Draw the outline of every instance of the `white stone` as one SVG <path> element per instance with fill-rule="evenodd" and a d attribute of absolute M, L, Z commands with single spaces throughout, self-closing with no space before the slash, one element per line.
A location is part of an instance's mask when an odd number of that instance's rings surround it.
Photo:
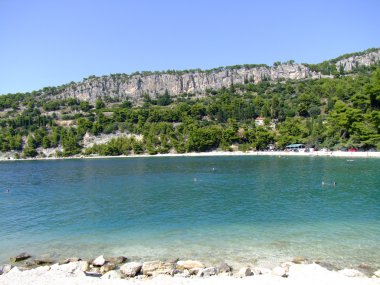
<path fill-rule="evenodd" d="M 100 277 L 102 279 L 121 279 L 121 277 L 122 277 L 120 272 L 115 270 L 111 270 Z"/>
<path fill-rule="evenodd" d="M 129 263 L 125 263 L 122 267 L 121 265 L 120 271 L 124 276 L 129 277 L 135 277 L 140 271 L 142 267 L 142 264 L 138 262 L 127 262 Z"/>
<path fill-rule="evenodd" d="M 241 268 L 237 274 L 238 277 L 245 277 L 253 275 L 252 271 L 250 267 L 245 267 Z"/>
<path fill-rule="evenodd" d="M 217 268 L 213 267 L 207 267 L 209 268 L 200 269 L 197 274 L 198 277 L 209 277 L 215 275 L 219 274 L 218 273 L 218 272 Z"/>
<path fill-rule="evenodd" d="M 365 277 L 365 275 L 361 272 L 357 270 L 353 269 L 344 269 L 337 271 L 344 276 L 349 277 Z"/>
<path fill-rule="evenodd" d="M 374 272 L 373 275 L 378 278 L 380 278 L 380 270 L 378 270 Z"/>
<path fill-rule="evenodd" d="M 102 266 L 104 265 L 106 261 L 103 255 L 99 256 L 92 262 L 93 265 L 98 266 Z"/>
<path fill-rule="evenodd" d="M 287 272 L 285 268 L 278 266 L 274 268 L 273 267 L 272 274 L 276 276 L 285 277 L 287 276 Z"/>

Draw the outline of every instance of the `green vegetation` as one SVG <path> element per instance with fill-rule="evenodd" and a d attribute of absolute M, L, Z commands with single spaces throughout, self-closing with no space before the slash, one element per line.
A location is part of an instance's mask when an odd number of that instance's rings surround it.
<path fill-rule="evenodd" d="M 41 149 L 52 148 L 55 156 L 70 156 L 79 154 L 90 155 L 94 154 L 105 155 L 155 154 L 173 152 L 181 153 L 190 152 L 201 152 L 219 149 L 230 151 L 237 149 L 245 151 L 252 150 L 267 150 L 269 144 L 274 144 L 278 150 L 291 143 L 303 143 L 310 147 L 337 149 L 355 147 L 365 150 L 374 149 L 380 150 L 380 68 L 372 67 L 347 76 L 298 81 L 272 82 L 265 80 L 257 84 L 247 82 L 218 90 L 207 90 L 205 97 L 197 98 L 190 94 L 183 94 L 173 96 L 167 91 L 153 99 L 145 94 L 142 106 L 133 105 L 131 101 L 121 101 L 108 97 L 99 98 L 93 105 L 88 102 L 72 98 L 62 99 L 52 96 L 68 86 L 49 87 L 31 93 L 0 95 L 0 152 L 16 151 L 15 157 L 33 157 L 41 155 Z M 85 135 L 117 134 L 105 144 L 96 144 L 91 147 L 83 148 Z M 258 126 L 254 121 L 259 116 L 265 118 L 263 126 Z M 91 77 L 87 80 L 97 80 Z"/>

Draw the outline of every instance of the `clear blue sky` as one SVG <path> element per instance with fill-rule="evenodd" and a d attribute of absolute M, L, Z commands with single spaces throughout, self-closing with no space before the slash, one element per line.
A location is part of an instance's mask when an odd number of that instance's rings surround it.
<path fill-rule="evenodd" d="M 346 53 L 364 50 L 371 47 L 380 47 L 380 0 L 322 0 L 318 1 L 284 0 L 261 1 L 251 0 L 193 0 L 189 1 L 175 0 L 32 0 L 0 0 L 0 94 L 32 91 L 48 86 L 55 86 L 82 79 L 91 75 L 107 75 L 111 73 L 130 73 L 134 71 L 201 68 L 206 69 L 220 66 L 251 63 L 263 63 L 271 65 L 276 61 L 293 59 L 297 62 L 317 63 Z"/>

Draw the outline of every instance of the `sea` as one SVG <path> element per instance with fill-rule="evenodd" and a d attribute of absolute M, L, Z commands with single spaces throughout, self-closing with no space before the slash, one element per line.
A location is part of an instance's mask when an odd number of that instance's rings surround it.
<path fill-rule="evenodd" d="M 49 160 L 41 161 L 0 161 L 0 263 L 8 262 L 9 258 L 25 251 L 35 256 L 49 256 L 56 260 L 70 257 L 93 258 L 100 255 L 111 256 L 123 255 L 132 260 L 196 259 L 212 266 L 224 261 L 236 267 L 247 265 L 272 267 L 296 257 L 302 257 L 312 261 L 329 263 L 339 268 L 367 266 L 374 268 L 380 268 L 380 159 L 320 157 L 244 156 L 161 157 Z"/>

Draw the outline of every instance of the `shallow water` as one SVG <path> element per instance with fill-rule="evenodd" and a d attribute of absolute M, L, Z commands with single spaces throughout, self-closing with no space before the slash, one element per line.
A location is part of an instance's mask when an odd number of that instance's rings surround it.
<path fill-rule="evenodd" d="M 224 260 L 234 265 L 251 264 L 271 266 L 298 256 L 330 262 L 339 266 L 357 266 L 363 263 L 373 267 L 380 267 L 380 159 L 356 159 L 352 161 L 343 158 L 279 157 L 236 156 L 232 157 L 162 157 L 6 162 L 0 163 L 1 188 L 0 193 L 0 262 L 5 262 L 9 257 L 25 250 L 35 255 L 49 254 L 56 258 L 72 256 L 91 257 L 102 254 L 109 255 L 123 255 L 136 259 L 159 259 L 179 257 L 197 259 L 210 263 L 216 263 Z M 8 187 L 11 193 L 3 193 Z M 338 183 L 334 188 L 333 181 Z"/>

